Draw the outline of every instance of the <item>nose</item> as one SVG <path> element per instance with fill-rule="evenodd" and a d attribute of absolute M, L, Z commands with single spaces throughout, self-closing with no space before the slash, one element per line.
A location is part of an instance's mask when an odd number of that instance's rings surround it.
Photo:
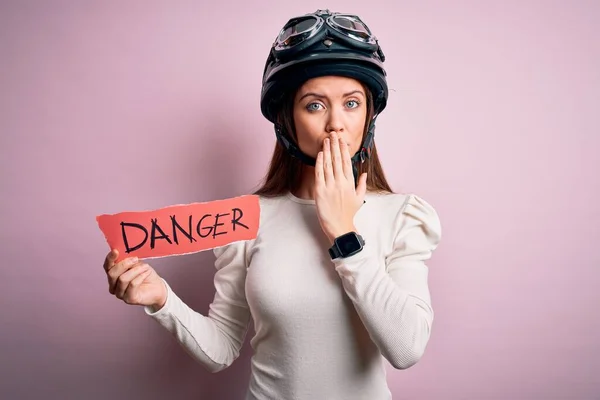
<path fill-rule="evenodd" d="M 335 132 L 339 135 L 344 131 L 343 116 L 343 111 L 336 108 L 331 108 L 328 114 L 328 117 L 326 125 L 326 132 L 330 133 Z"/>

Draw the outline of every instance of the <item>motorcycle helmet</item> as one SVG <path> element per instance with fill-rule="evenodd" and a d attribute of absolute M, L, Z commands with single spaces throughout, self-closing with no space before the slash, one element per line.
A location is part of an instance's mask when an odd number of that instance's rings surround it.
<path fill-rule="evenodd" d="M 360 149 L 352 157 L 354 175 L 357 180 L 357 162 L 363 162 L 369 157 L 372 148 L 376 117 L 386 106 L 388 95 L 386 72 L 383 66 L 385 57 L 377 39 L 359 16 L 321 10 L 315 12 L 292 18 L 283 27 L 272 45 L 264 68 L 261 93 L 261 111 L 264 117 L 273 122 L 277 139 L 289 153 L 307 165 L 314 166 L 316 159 L 302 152 L 299 148 L 283 130 L 276 117 L 285 97 L 297 89 L 306 81 L 313 78 L 330 75 L 342 76 L 356 79 L 364 84 L 372 93 L 374 114 Z"/>

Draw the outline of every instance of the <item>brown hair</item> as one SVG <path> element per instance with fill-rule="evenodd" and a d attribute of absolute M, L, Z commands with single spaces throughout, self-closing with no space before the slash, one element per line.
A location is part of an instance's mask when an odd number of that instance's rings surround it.
<path fill-rule="evenodd" d="M 276 141 L 269 167 L 263 183 L 253 194 L 268 197 L 273 197 L 282 195 L 289 191 L 293 192 L 298 189 L 301 181 L 302 170 L 306 167 L 299 159 L 292 157 L 280 143 Z M 379 159 L 375 141 L 373 140 L 371 153 L 364 163 L 358 163 L 358 176 L 367 171 L 367 191 L 394 193 L 387 181 Z M 283 128 L 283 133 L 297 145 L 297 139 L 293 117 L 293 112 L 295 93 L 291 91 L 285 98 L 279 111 L 277 121 Z M 374 114 L 373 99 L 371 92 L 365 87 L 367 98 L 367 115 L 362 137 L 363 142 Z"/>

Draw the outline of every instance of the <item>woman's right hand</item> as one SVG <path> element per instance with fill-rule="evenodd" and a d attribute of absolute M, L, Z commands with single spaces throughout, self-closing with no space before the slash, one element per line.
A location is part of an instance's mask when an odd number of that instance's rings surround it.
<path fill-rule="evenodd" d="M 167 293 L 166 287 L 160 277 L 151 266 L 135 257 L 126 258 L 117 263 L 114 262 L 118 257 L 118 250 L 114 249 L 107 254 L 104 264 L 104 269 L 107 275 L 110 293 L 128 304 L 135 305 L 150 306 L 155 312 L 163 307 L 166 301 Z"/>

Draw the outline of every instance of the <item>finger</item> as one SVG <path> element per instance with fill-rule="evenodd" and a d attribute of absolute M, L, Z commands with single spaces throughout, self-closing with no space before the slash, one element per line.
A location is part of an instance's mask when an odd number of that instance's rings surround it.
<path fill-rule="evenodd" d="M 338 135 L 334 132 L 331 139 L 332 163 L 332 167 L 334 176 L 336 180 L 341 180 L 344 176 L 342 164 L 342 157 L 340 148 L 341 140 Z"/>
<path fill-rule="evenodd" d="M 126 302 L 130 302 L 134 301 L 134 294 L 133 290 L 139 287 L 143 283 L 145 279 L 149 277 L 153 270 L 149 269 L 136 276 L 129 284 L 123 296 L 123 298 Z"/>
<path fill-rule="evenodd" d="M 331 146 L 329 137 L 324 140 L 323 158 L 324 168 L 323 166 L 325 182 L 327 184 L 333 183 L 334 177 L 332 167 Z"/>
<path fill-rule="evenodd" d="M 116 286 L 116 291 L 115 293 L 116 297 L 122 299 L 131 281 L 141 274 L 146 272 L 150 267 L 148 264 L 144 263 L 137 264 L 119 277 Z"/>
<path fill-rule="evenodd" d="M 367 173 L 363 173 L 359 178 L 359 180 L 356 191 L 357 196 L 360 201 L 361 205 L 362 204 L 366 195 L 367 187 Z"/>
<path fill-rule="evenodd" d="M 146 272 L 150 267 L 148 264 L 140 262 L 119 277 L 116 286 L 115 293 L 116 297 L 122 299 L 131 281 L 141 274 Z"/>
<path fill-rule="evenodd" d="M 324 180 L 323 161 L 323 151 L 320 151 L 317 156 L 315 166 L 315 183 L 318 184 L 324 184 Z"/>
<path fill-rule="evenodd" d="M 349 148 L 349 144 L 345 142 L 342 142 L 341 147 L 342 158 L 343 170 L 344 175 L 349 181 L 354 181 L 354 177 L 353 173 L 352 164 Z"/>
<path fill-rule="evenodd" d="M 111 250 L 107 255 L 105 259 L 103 267 L 104 267 L 105 271 L 107 271 L 115 265 L 115 261 L 118 257 L 119 252 L 115 249 L 111 249 Z"/>
<path fill-rule="evenodd" d="M 139 261 L 137 257 L 131 257 L 125 259 L 118 263 L 107 272 L 109 285 L 109 291 L 111 294 L 115 294 L 115 290 L 117 281 L 120 276 L 125 272 L 136 265 Z"/>

